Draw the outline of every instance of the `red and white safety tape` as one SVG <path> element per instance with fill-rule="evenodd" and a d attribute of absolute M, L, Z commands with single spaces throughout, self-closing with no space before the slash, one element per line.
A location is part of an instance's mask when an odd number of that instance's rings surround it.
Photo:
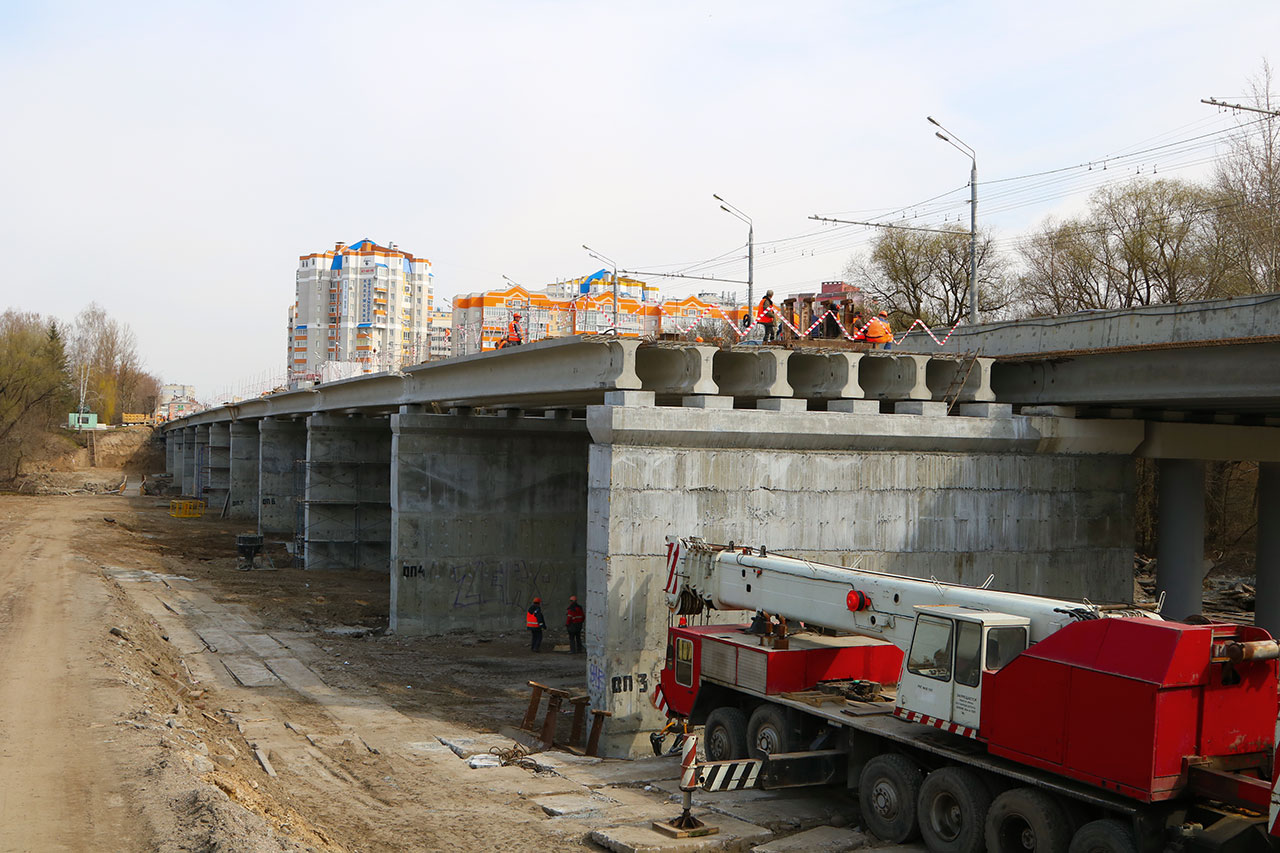
<path fill-rule="evenodd" d="M 760 323 L 757 316 L 753 316 L 751 324 L 742 329 L 725 311 L 722 306 L 715 306 L 702 310 L 685 325 L 681 326 L 679 321 L 680 315 L 669 313 L 661 306 L 657 306 L 660 313 L 672 319 L 674 328 L 681 334 L 687 333 L 703 320 L 716 314 L 720 315 L 739 339 L 749 336 Z M 800 338 L 808 338 L 823 322 L 827 316 L 831 315 L 844 338 L 851 341 L 865 341 L 865 331 L 870 321 L 860 327 L 855 327 L 856 335 L 849 332 L 840 321 L 837 314 L 829 309 L 821 315 L 806 329 L 802 331 L 779 312 L 776 306 L 766 309 L 771 313 L 784 325 Z M 900 344 L 918 326 L 939 346 L 944 346 L 964 320 L 959 320 L 940 340 L 922 320 L 916 319 L 902 335 L 894 339 L 894 345 Z"/>
<path fill-rule="evenodd" d="M 898 707 L 894 711 L 894 715 L 909 722 L 918 723 L 929 725 L 944 731 L 976 739 L 978 735 L 978 730 L 945 720 Z"/>

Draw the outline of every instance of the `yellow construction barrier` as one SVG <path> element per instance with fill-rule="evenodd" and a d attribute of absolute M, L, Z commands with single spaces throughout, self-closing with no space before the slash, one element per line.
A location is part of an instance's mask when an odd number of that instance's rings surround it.
<path fill-rule="evenodd" d="M 178 518 L 198 518 L 203 516 L 206 506 L 206 502 L 202 500 L 183 500 L 175 499 L 170 502 L 169 513 L 171 517 Z"/>

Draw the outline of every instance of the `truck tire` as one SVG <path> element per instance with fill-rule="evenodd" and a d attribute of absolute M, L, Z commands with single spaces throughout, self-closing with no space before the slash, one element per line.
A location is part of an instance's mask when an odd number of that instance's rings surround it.
<path fill-rule="evenodd" d="M 918 833 L 917 806 L 923 777 L 918 766 L 907 757 L 895 754 L 881 754 L 870 759 L 863 768 L 859 782 L 859 799 L 863 820 L 867 828 L 882 841 L 900 844 L 914 839 Z"/>
<path fill-rule="evenodd" d="M 749 757 L 762 760 L 766 755 L 792 752 L 792 736 L 790 724 L 786 710 L 776 704 L 765 703 L 758 706 L 753 712 L 747 727 L 747 744 Z"/>
<path fill-rule="evenodd" d="M 1114 819 L 1101 819 L 1085 824 L 1075 834 L 1070 843 L 1069 853 L 1137 853 L 1138 848 L 1132 828 L 1124 822 Z"/>
<path fill-rule="evenodd" d="M 925 844 L 934 853 L 981 853 L 985 848 L 985 821 L 993 799 L 984 780 L 978 773 L 965 767 L 945 767 L 929 773 L 921 786 L 918 801 L 918 821 Z"/>
<path fill-rule="evenodd" d="M 708 761 L 721 761 L 747 758 L 747 718 L 741 710 L 735 707 L 724 706 L 713 709 L 708 716 L 704 726 L 703 741 L 704 752 Z"/>
<path fill-rule="evenodd" d="M 1034 788 L 1023 787 L 1008 790 L 996 797 L 987 814 L 985 833 L 988 853 L 1066 853 L 1072 836 L 1068 817 L 1056 799 L 1047 793 Z"/>

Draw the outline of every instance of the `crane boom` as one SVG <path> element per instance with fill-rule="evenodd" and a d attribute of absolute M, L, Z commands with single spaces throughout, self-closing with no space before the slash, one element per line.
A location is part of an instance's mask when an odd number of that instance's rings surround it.
<path fill-rule="evenodd" d="M 951 605 L 1024 617 L 1030 622 L 1030 642 L 1037 642 L 1072 622 L 1114 616 L 1142 616 L 1159 619 L 1154 613 L 1133 607 L 1102 607 L 1090 603 L 977 587 L 826 564 L 807 560 L 709 544 L 696 538 L 672 540 L 671 576 L 668 581 L 668 605 L 682 613 L 705 605 L 717 609 L 759 610 L 833 630 L 880 638 L 907 650 L 915 627 L 916 607 Z M 701 603 L 692 606 L 691 597 Z"/>

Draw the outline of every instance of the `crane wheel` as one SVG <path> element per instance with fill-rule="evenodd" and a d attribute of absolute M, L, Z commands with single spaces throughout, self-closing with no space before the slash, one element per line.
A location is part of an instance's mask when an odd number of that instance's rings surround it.
<path fill-rule="evenodd" d="M 1082 826 L 1075 834 L 1070 843 L 1069 853 L 1137 853 L 1138 848 L 1132 828 L 1124 822 L 1114 819 L 1104 819 L 1093 821 Z"/>
<path fill-rule="evenodd" d="M 703 743 L 704 752 L 708 761 L 721 761 L 741 759 L 748 757 L 747 734 L 747 718 L 741 710 L 735 707 L 723 706 L 710 711 L 704 726 Z"/>
<path fill-rule="evenodd" d="M 996 797 L 987 814 L 985 833 L 987 853 L 1067 853 L 1071 835 L 1070 820 L 1056 798 L 1038 789 L 1024 787 L 1008 790 Z"/>
<path fill-rule="evenodd" d="M 859 799 L 863 820 L 867 828 L 883 841 L 900 844 L 914 839 L 918 835 L 917 807 L 922 781 L 922 772 L 915 762 L 905 756 L 896 754 L 881 754 L 870 759 L 863 768 L 859 781 Z"/>
<path fill-rule="evenodd" d="M 921 786 L 918 801 L 918 819 L 922 836 L 931 853 L 981 853 L 985 848 L 985 821 L 992 802 L 992 796 L 983 778 L 971 769 L 953 766 L 935 770 L 928 775 Z"/>
<path fill-rule="evenodd" d="M 755 759 L 762 759 L 767 755 L 791 752 L 793 740 L 790 723 L 786 709 L 771 703 L 765 703 L 758 706 L 753 712 L 747 727 L 748 756 Z"/>

